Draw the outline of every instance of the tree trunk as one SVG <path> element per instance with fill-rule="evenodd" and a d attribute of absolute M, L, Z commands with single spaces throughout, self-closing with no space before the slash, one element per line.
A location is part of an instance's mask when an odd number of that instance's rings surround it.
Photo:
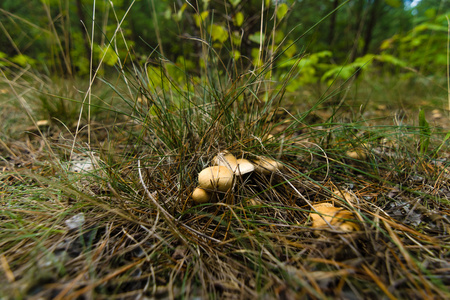
<path fill-rule="evenodd" d="M 79 20 L 78 24 L 79 24 L 81 34 L 84 37 L 83 42 L 87 57 L 90 60 L 91 49 L 90 48 L 89 40 L 87 36 L 87 31 L 86 33 L 87 28 L 85 26 L 85 19 L 82 4 L 82 0 L 76 0 L 77 13 Z M 94 26 L 94 24 L 91 25 Z"/>
<path fill-rule="evenodd" d="M 355 7 L 355 11 L 356 21 L 353 25 L 350 30 L 354 31 L 354 44 L 352 48 L 351 49 L 349 56 L 349 62 L 353 62 L 356 58 L 358 55 L 358 47 L 359 41 L 363 27 L 363 22 L 365 14 L 366 16 L 366 11 L 365 4 L 366 0 L 359 0 L 356 5 Z"/>
<path fill-rule="evenodd" d="M 328 42 L 331 47 L 334 43 L 336 28 L 335 30 L 336 24 L 336 19 L 338 11 L 337 13 L 337 11 L 331 15 L 330 18 L 330 24 L 329 29 Z M 333 5 L 331 11 L 335 10 L 339 5 L 339 0 L 334 0 L 333 3 Z"/>
<path fill-rule="evenodd" d="M 372 42 L 373 31 L 379 17 L 380 17 L 380 13 L 379 9 L 381 1 L 379 0 L 374 0 L 370 9 L 368 22 L 366 25 L 364 36 L 364 46 L 362 51 L 361 56 L 363 56 L 369 52 L 370 46 L 371 40 Z"/>

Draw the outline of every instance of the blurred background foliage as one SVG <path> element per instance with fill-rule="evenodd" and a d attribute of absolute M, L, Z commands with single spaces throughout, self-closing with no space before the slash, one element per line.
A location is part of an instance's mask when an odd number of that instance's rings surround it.
<path fill-rule="evenodd" d="M 409 74 L 418 72 L 425 76 L 444 76 L 446 71 L 448 22 L 447 16 L 450 12 L 450 2 L 446 0 L 354 0 L 346 2 L 342 0 L 317 1 L 313 0 L 210 0 L 186 1 L 148 0 L 96 0 L 94 6 L 94 0 L 1 0 L 0 5 L 0 67 L 5 67 L 10 71 L 27 67 L 50 76 L 76 77 L 89 75 L 91 54 L 94 67 L 102 60 L 103 64 L 101 72 L 108 68 L 129 68 L 132 62 L 148 66 L 148 70 L 155 71 L 154 80 L 158 80 L 158 71 L 161 66 L 175 79 L 183 80 L 186 71 L 194 76 L 206 75 L 210 57 L 215 57 L 225 73 L 238 76 L 244 72 L 255 69 L 270 61 L 276 69 L 273 76 L 291 76 L 291 88 L 318 82 L 329 82 L 338 78 L 345 80 L 357 72 L 366 69 L 378 72 L 399 73 Z M 337 10 L 311 30 L 314 25 L 333 10 Z"/>

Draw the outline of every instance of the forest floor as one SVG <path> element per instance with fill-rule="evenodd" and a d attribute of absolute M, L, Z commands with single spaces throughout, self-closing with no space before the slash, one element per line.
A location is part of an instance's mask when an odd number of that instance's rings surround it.
<path fill-rule="evenodd" d="M 104 109 L 92 108 L 91 126 L 78 120 L 80 105 L 66 104 L 78 96 L 70 91 L 70 83 L 60 84 L 51 92 L 12 93 L 11 86 L 1 86 L 0 115 L 3 130 L 0 136 L 0 261 L 0 299 L 402 299 L 450 299 L 450 155 L 448 140 L 450 117 L 444 107 L 445 99 L 426 88 L 416 90 L 406 87 L 383 90 L 377 88 L 352 90 L 316 105 L 321 93 L 314 87 L 285 95 L 277 105 L 219 100 L 182 109 L 161 105 L 156 109 L 140 97 L 117 106 L 114 101 L 125 102 L 119 91 L 99 93 L 97 99 Z M 237 157 L 250 160 L 273 159 L 281 165 L 273 172 L 255 171 L 235 178 L 233 187 L 225 192 L 216 192 L 208 203 L 196 203 L 191 200 L 198 173 L 213 163 L 213 157 L 226 150 Z M 134 107 L 130 113 L 117 114 L 128 107 Z M 35 124 L 26 114 L 34 111 Z M 157 103 L 148 94 L 147 102 Z"/>

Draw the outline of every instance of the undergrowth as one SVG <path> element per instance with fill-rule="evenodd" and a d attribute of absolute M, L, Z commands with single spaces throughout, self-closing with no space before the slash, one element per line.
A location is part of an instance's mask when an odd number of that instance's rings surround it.
<path fill-rule="evenodd" d="M 182 80 L 174 79 L 166 60 L 152 57 L 146 65 L 119 69 L 117 77 L 104 77 L 80 89 L 74 81 L 37 80 L 35 75 L 12 79 L 13 70 L 3 74 L 1 98 L 7 99 L 0 112 L 6 125 L 1 135 L 0 211 L 0 256 L 2 285 L 0 292 L 4 299 L 66 299 L 89 298 L 101 299 L 162 298 L 206 299 L 263 298 L 305 299 L 348 298 L 446 298 L 450 297 L 449 248 L 449 157 L 447 127 L 429 125 L 430 115 L 415 115 L 408 109 L 394 116 L 366 114 L 361 108 L 368 103 L 358 102 L 359 86 L 337 83 L 323 90 L 311 101 L 312 93 L 286 92 L 289 76 L 280 84 L 270 79 L 271 60 L 259 69 L 233 76 L 223 74 L 215 53 L 210 58 L 207 76 L 197 77 L 183 72 Z M 269 174 L 254 172 L 238 177 L 232 189 L 225 193 L 218 193 L 211 203 L 196 204 L 191 198 L 200 171 L 211 165 L 214 156 L 225 150 L 240 158 L 254 160 L 262 156 L 276 159 L 284 167 Z M 313 205 L 326 202 L 350 211 L 359 230 L 344 232 L 335 227 L 317 228 L 312 226 L 311 213 L 317 212 Z"/>

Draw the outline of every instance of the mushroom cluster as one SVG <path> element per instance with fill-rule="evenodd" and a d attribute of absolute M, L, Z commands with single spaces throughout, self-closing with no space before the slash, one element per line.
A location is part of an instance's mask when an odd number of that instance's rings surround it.
<path fill-rule="evenodd" d="M 234 155 L 227 151 L 224 151 L 215 156 L 212 161 L 213 166 L 203 169 L 198 175 L 198 180 L 199 186 L 192 192 L 192 200 L 197 203 L 206 203 L 210 201 L 214 192 L 228 192 L 233 186 L 236 176 L 240 176 L 255 171 L 266 175 L 282 169 L 283 165 L 275 160 L 265 157 L 258 157 L 258 159 L 252 162 L 246 159 L 237 159 Z"/>

